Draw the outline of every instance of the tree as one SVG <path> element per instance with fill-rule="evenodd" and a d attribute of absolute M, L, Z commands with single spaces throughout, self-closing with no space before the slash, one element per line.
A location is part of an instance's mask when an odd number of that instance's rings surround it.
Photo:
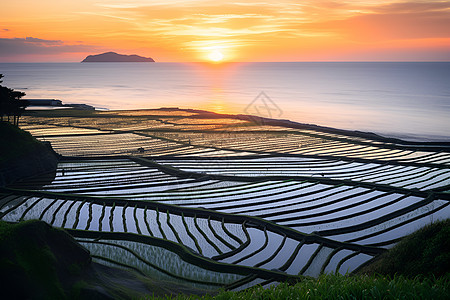
<path fill-rule="evenodd" d="M 26 94 L 24 92 L 16 91 L 7 87 L 0 85 L 0 120 L 3 121 L 3 117 L 6 116 L 8 121 L 10 121 L 10 117 L 13 117 L 13 124 L 18 126 L 20 117 L 24 111 L 27 106 L 29 105 L 29 101 L 20 99 Z M 0 73 L 0 83 L 4 82 L 1 79 L 1 78 L 5 77 Z"/>
<path fill-rule="evenodd" d="M 26 95 L 25 94 L 24 92 L 16 91 L 12 91 L 11 96 L 13 100 L 12 103 L 12 108 L 13 120 L 13 124 L 17 126 L 19 125 L 19 119 L 25 110 L 25 108 L 29 105 L 29 101 L 25 100 L 21 100 L 21 98 Z"/>

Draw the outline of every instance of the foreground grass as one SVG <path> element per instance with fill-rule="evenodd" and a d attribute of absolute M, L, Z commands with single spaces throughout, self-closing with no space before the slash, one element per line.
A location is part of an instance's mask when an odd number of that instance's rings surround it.
<path fill-rule="evenodd" d="M 410 277 L 420 276 L 439 277 L 446 275 L 450 270 L 450 219 L 445 220 L 432 223 L 407 236 L 403 239 L 394 247 L 387 252 L 379 256 L 370 264 L 362 268 L 359 273 L 362 274 L 381 274 L 393 276 L 397 274 Z"/>
<path fill-rule="evenodd" d="M 291 286 L 285 283 L 266 289 L 259 287 L 255 287 L 239 292 L 222 291 L 216 296 L 204 296 L 200 299 L 298 299 L 450 299 L 450 219 L 442 221 L 438 221 L 426 226 L 406 237 L 394 247 L 387 252 L 381 255 L 360 270 L 357 275 L 323 275 L 318 278 L 308 278 L 301 282 Z M 181 295 L 174 298 L 167 297 L 158 299 L 199 299 L 193 296 Z"/>
<path fill-rule="evenodd" d="M 216 296 L 204 296 L 200 298 L 193 296 L 181 295 L 173 298 L 169 297 L 161 298 L 146 298 L 149 299 L 214 299 L 218 300 L 233 299 L 321 299 L 449 299 L 450 291 L 450 276 L 439 278 L 416 278 L 412 279 L 401 276 L 397 276 L 392 278 L 379 275 L 345 276 L 343 275 L 323 275 L 316 279 L 307 279 L 300 283 L 291 286 L 285 283 L 266 289 L 259 286 L 239 292 L 222 291 Z"/>

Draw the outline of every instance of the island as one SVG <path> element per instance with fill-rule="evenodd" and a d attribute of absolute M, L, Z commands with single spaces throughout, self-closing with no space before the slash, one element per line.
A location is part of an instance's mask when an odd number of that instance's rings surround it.
<path fill-rule="evenodd" d="M 89 55 L 81 62 L 155 62 L 152 58 L 148 57 L 144 57 L 136 55 L 126 55 L 120 54 L 113 52 L 108 52 L 104 53 L 95 55 Z"/>

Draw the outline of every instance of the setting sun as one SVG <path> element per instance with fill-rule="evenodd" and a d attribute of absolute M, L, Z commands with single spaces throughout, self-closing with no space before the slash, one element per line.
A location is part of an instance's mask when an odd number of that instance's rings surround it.
<path fill-rule="evenodd" d="M 224 57 L 224 55 L 220 52 L 216 50 L 216 51 L 211 52 L 208 57 L 209 57 L 210 60 L 216 62 L 222 61 Z"/>
<path fill-rule="evenodd" d="M 236 2 L 187 0 L 159 1 L 131 0 L 124 1 L 92 0 L 66 1 L 41 0 L 37 6 L 32 0 L 3 1 L 0 13 L 0 62 L 78 62 L 90 54 L 112 51 L 124 54 L 135 54 L 153 58 L 158 62 L 180 62 L 207 61 L 211 62 L 236 61 L 245 62 L 312 61 L 450 61 L 449 47 L 450 43 L 450 0 L 393 0 L 371 1 L 367 0 L 303 1 L 284 0 L 272 1 L 240 1 Z"/>

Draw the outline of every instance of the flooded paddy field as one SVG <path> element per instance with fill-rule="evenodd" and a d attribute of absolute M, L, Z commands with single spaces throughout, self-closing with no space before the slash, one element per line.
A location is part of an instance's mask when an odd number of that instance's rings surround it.
<path fill-rule="evenodd" d="M 221 287 L 236 290 L 259 284 L 268 286 L 277 282 L 335 272 L 344 274 L 356 270 L 375 256 L 396 244 L 401 238 L 432 222 L 450 217 L 450 145 L 445 143 L 409 142 L 363 133 L 242 116 L 221 115 L 200 111 L 171 109 L 167 110 L 85 112 L 81 111 L 35 112 L 23 117 L 22 128 L 29 131 L 39 140 L 49 142 L 61 158 L 53 180 L 31 178 L 0 190 L 0 218 L 12 222 L 37 218 L 57 227 L 64 228 L 91 252 L 94 259 L 101 263 L 134 270 L 148 276 L 213 289 Z"/>

